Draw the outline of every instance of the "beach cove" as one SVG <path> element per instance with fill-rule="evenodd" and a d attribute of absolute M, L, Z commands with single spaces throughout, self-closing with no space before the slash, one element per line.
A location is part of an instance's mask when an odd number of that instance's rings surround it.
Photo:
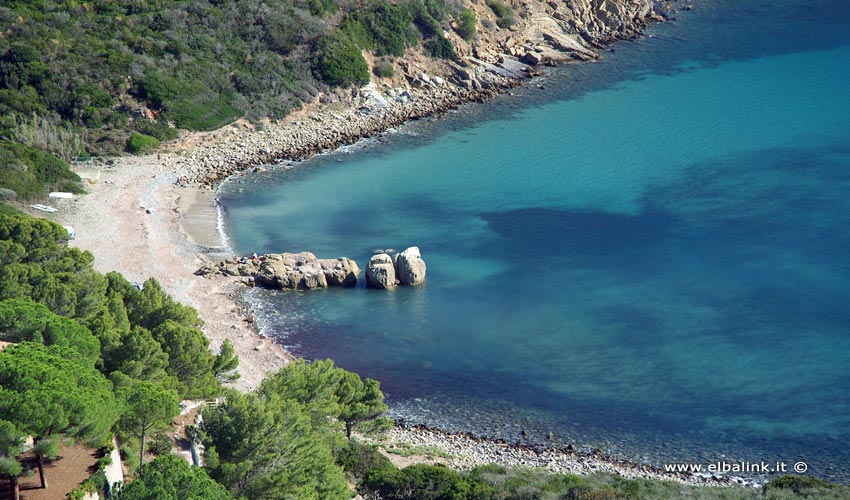
<path fill-rule="evenodd" d="M 77 237 L 72 244 L 96 255 L 96 269 L 103 272 L 115 270 L 139 283 L 152 276 L 175 298 L 196 308 L 206 323 L 204 331 L 215 346 L 230 337 L 241 359 L 239 389 L 250 390 L 266 375 L 284 365 L 291 356 L 279 345 L 256 334 L 252 318 L 238 302 L 237 286 L 226 280 L 210 281 L 192 274 L 204 264 L 232 255 L 223 230 L 214 188 L 229 176 L 248 171 L 263 172 L 267 161 L 298 160 L 386 132 L 408 121 L 442 113 L 469 102 L 482 102 L 521 84 L 514 73 L 507 77 L 504 69 L 481 61 L 458 77 L 458 85 L 448 85 L 444 79 L 429 79 L 421 69 L 426 63 L 420 56 L 409 68 L 411 88 L 390 90 L 395 96 L 374 109 L 375 88 L 338 93 L 326 102 L 314 102 L 277 123 L 267 123 L 257 127 L 242 119 L 215 131 L 190 133 L 150 155 L 101 158 L 74 168 L 87 183 L 88 195 L 71 200 L 55 200 L 61 211 L 55 217 L 58 222 L 75 225 Z M 598 22 L 581 28 L 592 47 L 600 48 L 613 41 L 636 37 L 649 22 L 664 20 L 655 10 L 642 8 L 643 2 L 630 2 L 629 7 L 609 15 L 608 22 L 620 23 L 614 28 Z M 498 62 L 502 49 L 515 65 L 517 34 L 506 43 L 503 36 L 488 39 L 475 55 Z M 569 54 L 578 51 L 578 60 L 588 60 L 592 49 L 569 43 L 558 50 L 546 49 L 549 62 L 565 62 L 573 59 Z M 543 37 L 535 22 L 522 22 L 513 31 L 529 36 Z M 589 3 L 581 1 L 572 7 L 594 22 Z M 668 8 L 661 2 L 657 6 L 666 16 Z"/>
<path fill-rule="evenodd" d="M 246 317 L 251 313 L 234 303 L 238 296 L 237 290 L 228 281 L 207 281 L 190 275 L 207 260 L 223 256 L 229 251 L 221 244 L 218 211 L 207 190 L 175 185 L 176 179 L 187 178 L 204 183 L 215 181 L 232 171 L 216 172 L 214 164 L 227 160 L 229 154 L 244 155 L 263 148 L 262 144 L 254 141 L 258 134 L 245 131 L 241 123 L 222 131 L 206 145 L 201 145 L 182 154 L 165 153 L 144 157 L 118 159 L 115 166 L 101 165 L 100 182 L 92 187 L 90 195 L 72 204 L 74 210 L 66 215 L 79 234 L 78 245 L 95 253 L 99 270 L 119 270 L 131 279 L 142 280 L 149 276 L 155 276 L 175 298 L 197 307 L 207 324 L 205 330 L 216 345 L 225 337 L 232 338 L 242 362 L 241 389 L 251 389 L 264 375 L 280 366 L 290 357 L 277 343 L 256 336 Z M 334 120 L 349 121 L 347 110 L 338 108 L 332 112 L 308 110 L 290 120 L 290 126 L 331 129 Z M 256 172 L 261 182 L 271 180 L 285 165 L 265 168 L 267 172 Z M 251 160 L 239 164 L 239 169 L 249 168 L 268 159 L 259 154 Z M 317 250 L 324 242 L 314 244 L 304 239 L 302 250 Z M 428 406 L 409 408 L 407 416 L 414 416 Z M 339 163 L 336 156 L 324 160 L 329 164 Z M 215 174 L 212 180 L 206 174 L 212 166 Z M 541 82 L 549 91 L 554 82 Z M 443 124 L 438 120 L 432 125 L 439 128 Z M 516 431 L 516 440 L 520 439 L 520 426 Z M 424 143 L 432 141 L 426 132 Z M 305 154 L 299 153 L 291 158 L 301 158 Z M 522 99 L 535 100 L 523 94 Z M 115 215 L 107 220 L 104 214 Z M 546 92 L 536 88 L 532 92 Z M 368 136 L 379 129 L 371 129 Z M 250 183 L 250 174 L 244 181 Z M 236 248 L 241 254 L 245 248 Z M 336 248 L 336 254 L 345 250 Z M 215 156 L 220 152 L 226 157 Z M 486 113 L 478 116 L 486 119 Z"/>
<path fill-rule="evenodd" d="M 848 280 L 844 246 L 847 114 L 845 106 L 848 39 L 841 28 L 844 11 L 822 3 L 738 4 L 717 2 L 697 6 L 700 13 L 652 30 L 640 42 L 619 44 L 600 62 L 565 69 L 485 105 L 470 105 L 437 119 L 421 120 L 377 140 L 286 168 L 231 179 L 221 190 L 229 236 L 238 253 L 310 250 L 318 255 L 343 255 L 364 263 L 375 248 L 418 246 L 429 267 L 425 287 L 386 294 L 362 290 L 285 294 L 255 290 L 250 295 L 264 332 L 304 358 L 333 357 L 341 366 L 381 380 L 394 416 L 406 422 L 533 446 L 587 446 L 649 464 L 712 463 L 718 460 L 805 462 L 814 475 L 840 480 L 847 469 L 845 384 Z"/>

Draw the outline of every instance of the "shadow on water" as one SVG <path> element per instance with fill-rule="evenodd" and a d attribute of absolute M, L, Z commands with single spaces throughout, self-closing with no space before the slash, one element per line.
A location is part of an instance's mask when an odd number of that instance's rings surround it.
<path fill-rule="evenodd" d="M 657 211 L 633 215 L 600 211 L 567 209 L 561 210 L 546 208 L 528 208 L 518 210 L 481 213 L 481 218 L 487 222 L 489 228 L 504 239 L 506 243 L 497 249 L 502 255 L 514 253 L 532 255 L 536 258 L 577 259 L 587 264 L 609 265 L 615 261 L 628 268 L 634 268 L 633 263 L 624 261 L 643 253 L 667 236 L 674 222 L 669 214 Z"/>

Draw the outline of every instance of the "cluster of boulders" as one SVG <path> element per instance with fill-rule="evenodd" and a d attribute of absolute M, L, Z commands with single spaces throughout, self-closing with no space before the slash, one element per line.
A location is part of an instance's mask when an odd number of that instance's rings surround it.
<path fill-rule="evenodd" d="M 360 270 L 355 261 L 346 257 L 340 257 L 336 259 L 320 259 L 310 252 L 269 254 L 250 258 L 230 258 L 216 264 L 207 264 L 194 273 L 205 277 L 220 276 L 239 276 L 248 278 L 247 282 L 270 288 L 290 290 L 324 288 L 331 286 L 342 287 L 351 287 L 356 286 Z"/>
<path fill-rule="evenodd" d="M 360 269 L 354 260 L 344 257 L 333 259 L 320 259 L 310 252 L 295 253 L 267 254 L 259 256 L 231 258 L 217 263 L 206 264 L 194 273 L 205 277 L 222 276 L 245 277 L 247 283 L 275 289 L 288 290 L 311 289 L 331 287 L 354 287 L 358 282 Z M 426 266 L 421 257 L 418 247 L 412 247 L 391 256 L 387 253 L 380 253 L 371 258 L 366 270 L 366 282 L 368 287 L 386 289 L 390 289 L 400 285 L 418 285 L 425 281 Z"/>
<path fill-rule="evenodd" d="M 410 247 L 402 252 L 391 255 L 387 253 L 379 253 L 371 257 L 366 269 L 366 283 L 368 287 L 386 289 L 394 288 L 399 285 L 414 286 L 425 282 L 426 264 L 422 258 L 418 247 Z"/>

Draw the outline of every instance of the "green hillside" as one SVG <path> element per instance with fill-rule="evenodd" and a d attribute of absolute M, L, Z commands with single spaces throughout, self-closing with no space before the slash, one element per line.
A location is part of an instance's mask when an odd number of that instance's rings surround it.
<path fill-rule="evenodd" d="M 447 7 L 444 0 L 404 0 L 398 3 L 375 0 L 362 2 L 327 0 L 191 0 L 135 0 L 118 3 L 110 0 L 13 0 L 0 7 L 0 109 L 0 187 L 15 190 L 21 198 L 31 198 L 46 194 L 48 187 L 75 191 L 77 178 L 60 178 L 43 170 L 55 168 L 31 150 L 46 151 L 64 163 L 85 156 L 147 151 L 154 142 L 175 138 L 178 129 L 212 130 L 244 116 L 250 120 L 282 118 L 332 86 L 358 85 L 368 82 L 370 70 L 362 54 L 362 49 L 381 56 L 383 66 L 406 53 L 407 48 L 420 45 L 435 57 L 454 57 L 454 48 L 442 33 L 463 10 Z M 21 165 L 40 165 L 18 180 Z"/>

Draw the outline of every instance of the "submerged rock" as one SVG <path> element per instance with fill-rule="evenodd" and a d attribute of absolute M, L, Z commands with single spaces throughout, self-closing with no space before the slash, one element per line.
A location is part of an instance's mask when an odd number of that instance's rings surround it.
<path fill-rule="evenodd" d="M 367 287 L 387 289 L 395 288 L 398 283 L 392 257 L 384 252 L 371 257 L 365 272 Z"/>
<path fill-rule="evenodd" d="M 424 261 L 421 257 L 419 248 L 414 246 L 406 249 L 396 256 L 396 260 L 395 265 L 399 282 L 403 285 L 418 285 L 425 282 L 426 269 L 426 265 Z"/>

